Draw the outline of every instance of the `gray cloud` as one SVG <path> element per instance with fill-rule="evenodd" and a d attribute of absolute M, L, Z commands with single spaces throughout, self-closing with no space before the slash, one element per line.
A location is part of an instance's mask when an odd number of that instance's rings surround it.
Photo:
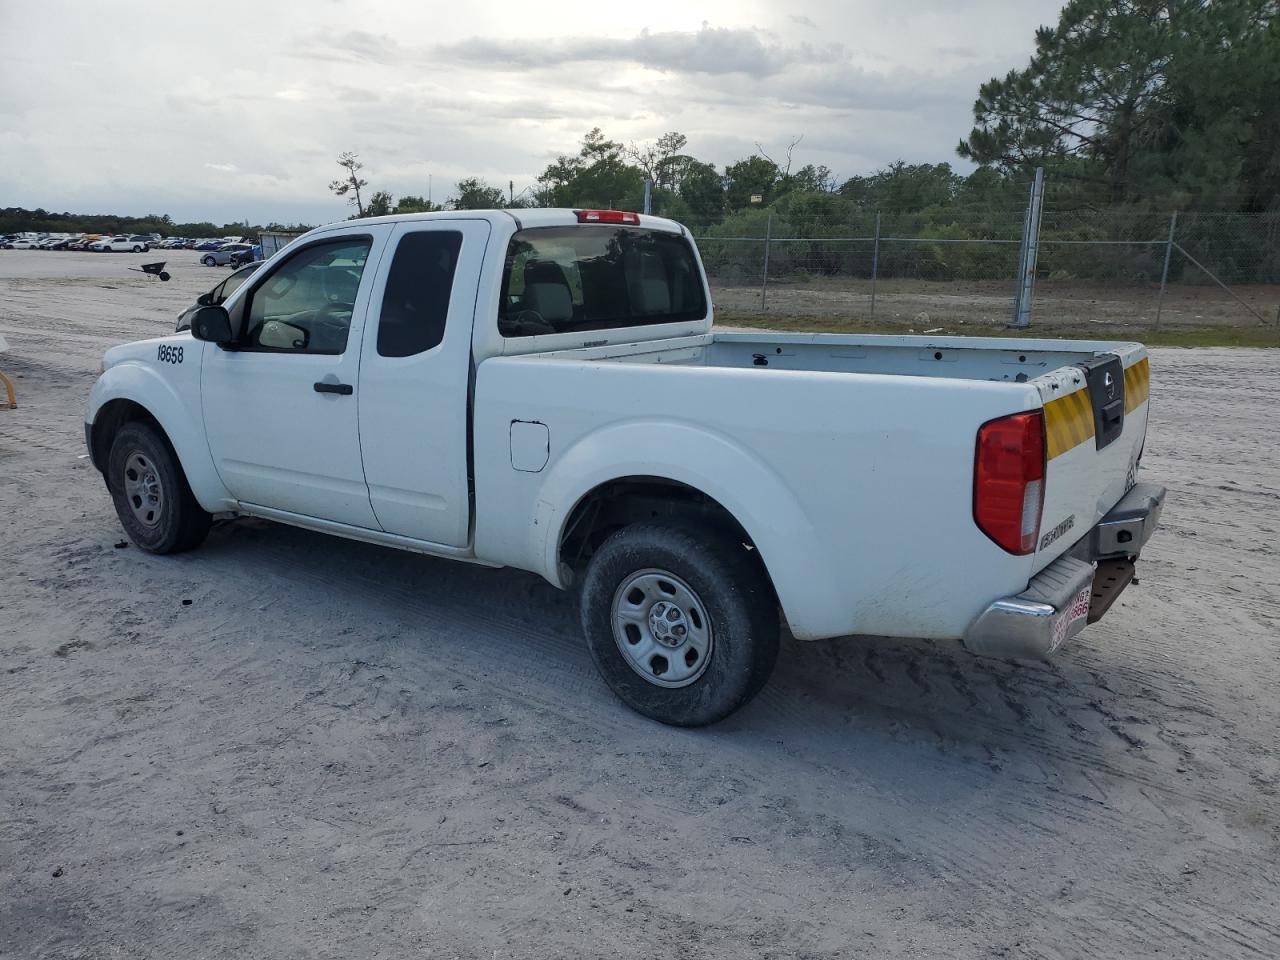
<path fill-rule="evenodd" d="M 338 62 L 379 64 L 388 65 L 402 62 L 412 57 L 411 51 L 394 38 L 385 34 L 376 34 L 362 30 L 349 30 L 344 32 L 317 32 L 301 40 L 296 49 L 288 51 L 291 56 L 307 59 Z"/>
<path fill-rule="evenodd" d="M 653 32 L 646 30 L 631 38 L 569 37 L 532 44 L 517 40 L 472 37 L 459 43 L 437 46 L 433 52 L 438 59 L 462 61 L 507 70 L 554 68 L 576 63 L 593 62 L 633 63 L 652 69 L 676 73 L 720 75 L 738 73 L 759 76 L 771 76 L 796 63 L 836 63 L 846 56 L 841 45 L 784 44 L 773 40 L 759 30 L 712 27 L 705 24 L 699 30 L 690 32 Z"/>

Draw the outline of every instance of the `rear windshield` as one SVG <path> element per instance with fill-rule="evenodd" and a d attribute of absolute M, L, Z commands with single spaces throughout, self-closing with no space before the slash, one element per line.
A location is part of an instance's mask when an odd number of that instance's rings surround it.
<path fill-rule="evenodd" d="M 500 334 L 510 338 L 699 320 L 707 315 L 706 297 L 693 250 L 687 240 L 678 234 L 605 224 L 526 229 L 516 233 L 508 246 L 498 320 Z"/>

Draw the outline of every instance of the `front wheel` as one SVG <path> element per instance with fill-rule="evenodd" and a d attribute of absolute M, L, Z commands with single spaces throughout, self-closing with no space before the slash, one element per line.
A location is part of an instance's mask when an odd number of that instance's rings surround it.
<path fill-rule="evenodd" d="M 168 442 L 158 430 L 146 423 L 135 421 L 124 425 L 115 436 L 109 454 L 107 468 L 108 486 L 120 521 L 131 540 L 139 547 L 151 553 L 166 554 L 193 549 L 205 539 L 211 524 L 211 515 L 202 509 L 194 497 L 177 458 Z"/>
<path fill-rule="evenodd" d="M 216 266 L 216 259 L 212 256 L 205 256 L 202 260 L 203 264 L 209 267 Z"/>
<path fill-rule="evenodd" d="M 636 711 L 660 722 L 680 726 L 700 726 L 720 721 L 744 705 L 759 692 L 774 668 L 780 643 L 777 605 L 757 555 L 726 534 L 703 527 L 684 529 L 655 524 L 639 524 L 622 529 L 605 541 L 590 561 L 583 586 L 581 619 L 588 646 L 600 673 L 616 695 Z"/>

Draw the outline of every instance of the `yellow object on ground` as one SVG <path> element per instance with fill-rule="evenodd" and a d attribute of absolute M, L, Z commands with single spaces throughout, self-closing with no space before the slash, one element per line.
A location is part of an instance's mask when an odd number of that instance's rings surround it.
<path fill-rule="evenodd" d="M 7 395 L 8 407 L 12 409 L 17 407 L 14 386 L 11 380 L 0 371 L 0 383 L 3 383 Z M 0 353 L 7 351 L 8 346 L 2 333 L 0 336 Z"/>

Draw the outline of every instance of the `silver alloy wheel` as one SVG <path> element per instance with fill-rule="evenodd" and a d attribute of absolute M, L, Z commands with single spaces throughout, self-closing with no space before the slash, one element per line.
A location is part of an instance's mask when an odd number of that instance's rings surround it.
<path fill-rule="evenodd" d="M 160 522 L 163 506 L 163 490 L 157 469 L 143 453 L 134 450 L 127 459 L 124 468 L 124 486 L 126 497 L 135 516 L 144 526 L 153 527 Z"/>
<path fill-rule="evenodd" d="M 678 688 L 691 684 L 703 674 L 710 662 L 714 643 L 713 630 L 704 605 L 696 593 L 681 579 L 663 570 L 645 569 L 631 575 L 617 588 L 612 603 L 612 623 L 615 642 L 629 666 L 647 681 L 661 687 Z"/>

